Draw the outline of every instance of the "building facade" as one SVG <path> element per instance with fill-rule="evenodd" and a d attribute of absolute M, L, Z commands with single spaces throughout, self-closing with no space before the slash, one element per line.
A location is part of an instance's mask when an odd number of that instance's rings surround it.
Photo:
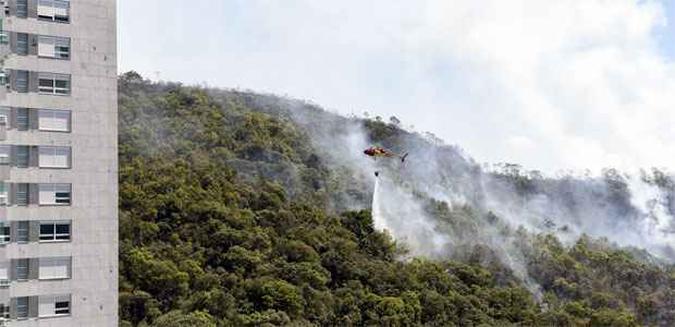
<path fill-rule="evenodd" d="M 116 17 L 116 0 L 0 0 L 4 6 L 0 16 L 0 55 L 1 59 L 0 88 L 0 326 L 118 326 L 118 211 Z"/>

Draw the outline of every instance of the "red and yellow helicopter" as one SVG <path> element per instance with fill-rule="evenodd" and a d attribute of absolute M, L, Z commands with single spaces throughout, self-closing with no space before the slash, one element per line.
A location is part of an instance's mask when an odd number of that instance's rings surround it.
<path fill-rule="evenodd" d="M 409 153 L 399 154 L 385 148 L 376 146 L 371 146 L 373 147 L 368 148 L 363 151 L 364 154 L 373 158 L 373 159 L 382 158 L 399 158 L 403 164 L 406 159 Z M 380 172 L 376 171 L 374 176 L 378 177 Z"/>

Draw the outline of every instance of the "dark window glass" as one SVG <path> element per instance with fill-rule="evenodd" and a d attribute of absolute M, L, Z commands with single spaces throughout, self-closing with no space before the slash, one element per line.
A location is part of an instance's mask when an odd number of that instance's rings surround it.
<path fill-rule="evenodd" d="M 62 59 L 69 59 L 70 57 L 70 50 L 69 46 L 56 46 L 55 49 L 56 57 Z"/>
<path fill-rule="evenodd" d="M 55 82 L 55 86 L 58 88 L 67 88 L 69 83 L 65 80 L 56 80 Z"/>
<path fill-rule="evenodd" d="M 11 241 L 10 239 L 11 235 L 10 226 L 3 226 L 0 230 L 1 230 L 0 239 L 0 243 L 7 243 Z"/>
<path fill-rule="evenodd" d="M 70 240 L 70 225 L 68 224 L 60 224 L 56 225 L 56 240 Z"/>
<path fill-rule="evenodd" d="M 56 227 L 56 233 L 59 234 L 69 234 L 70 232 L 70 225 L 68 224 L 57 224 Z"/>
<path fill-rule="evenodd" d="M 40 79 L 39 82 L 39 86 L 42 87 L 50 87 L 50 88 L 54 86 L 54 80 L 48 79 Z"/>
<path fill-rule="evenodd" d="M 40 227 L 40 234 L 54 234 L 55 226 L 56 225 L 50 224 L 42 224 Z"/>
<path fill-rule="evenodd" d="M 70 192 L 56 192 L 55 195 L 55 199 L 57 204 L 70 204 Z"/>
<path fill-rule="evenodd" d="M 6 319 L 10 319 L 10 309 L 9 305 L 4 304 L 0 304 L 0 317 Z"/>
<path fill-rule="evenodd" d="M 61 241 L 70 240 L 70 224 L 62 224 L 49 223 L 45 224 L 41 224 L 40 229 L 40 241 L 52 241 L 57 240 Z"/>
<path fill-rule="evenodd" d="M 68 314 L 70 313 L 69 306 L 69 302 L 65 301 L 61 301 L 63 302 L 56 302 L 55 305 L 55 314 Z"/>

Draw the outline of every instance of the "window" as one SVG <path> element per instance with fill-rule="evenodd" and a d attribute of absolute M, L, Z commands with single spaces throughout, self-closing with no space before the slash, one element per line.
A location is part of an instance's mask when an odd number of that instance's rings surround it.
<path fill-rule="evenodd" d="M 8 190 L 8 184 L 4 182 L 0 182 L 0 204 L 1 206 L 5 206 L 8 205 L 8 193 L 7 188 Z"/>
<path fill-rule="evenodd" d="M 38 5 L 38 18 L 42 20 L 46 20 L 65 23 L 69 22 L 69 1 L 65 0 L 39 0 Z"/>
<path fill-rule="evenodd" d="M 18 259 L 14 262 L 16 262 L 15 271 L 15 275 L 17 280 L 27 280 L 29 276 L 29 259 Z"/>
<path fill-rule="evenodd" d="M 19 297 L 17 298 L 16 299 L 16 304 L 17 318 L 22 319 L 28 318 L 28 310 L 29 298 L 27 297 Z"/>
<path fill-rule="evenodd" d="M 38 151 L 39 155 L 39 167 L 44 168 L 70 168 L 71 148 L 69 147 L 42 146 L 40 146 Z"/>
<path fill-rule="evenodd" d="M 7 304 L 3 303 L 1 304 L 0 305 L 0 318 L 5 320 L 10 319 L 10 306 Z"/>
<path fill-rule="evenodd" d="M 40 205 L 70 205 L 71 201 L 71 184 L 39 184 L 39 201 Z"/>
<path fill-rule="evenodd" d="M 29 184 L 25 183 L 17 183 L 15 185 L 14 204 L 18 206 L 27 206 L 29 201 Z"/>
<path fill-rule="evenodd" d="M 28 55 L 29 49 L 28 34 L 24 33 L 17 33 L 16 49 L 16 53 L 19 55 Z"/>
<path fill-rule="evenodd" d="M 6 30 L 5 32 L 3 22 L 4 21 L 0 20 L 0 44 L 8 44 L 9 42 L 9 34 Z"/>
<path fill-rule="evenodd" d="M 11 282 L 9 278 L 9 271 L 7 263 L 4 263 L 0 265 L 0 288 L 6 288 L 10 286 Z"/>
<path fill-rule="evenodd" d="M 14 70 L 15 78 L 15 91 L 16 91 L 20 93 L 27 93 L 29 89 L 29 72 L 24 70 L 16 70 L 15 72 Z"/>
<path fill-rule="evenodd" d="M 40 233 L 39 238 L 41 242 L 46 242 L 69 241 L 70 239 L 70 227 L 71 227 L 69 222 L 52 222 L 44 223 L 44 222 L 40 224 Z"/>
<path fill-rule="evenodd" d="M 70 39 L 65 37 L 39 36 L 38 41 L 38 54 L 40 57 L 44 57 L 62 59 L 70 59 Z"/>
<path fill-rule="evenodd" d="M 17 108 L 16 113 L 15 122 L 16 120 L 16 126 L 17 130 L 21 131 L 25 131 L 29 129 L 30 125 L 29 118 L 29 113 L 27 108 Z"/>
<path fill-rule="evenodd" d="M 55 314 L 58 315 L 66 315 L 70 314 L 70 300 L 68 299 L 63 299 L 61 300 L 57 300 L 55 303 Z"/>
<path fill-rule="evenodd" d="M 27 0 L 17 0 L 16 3 L 16 16 L 19 17 L 23 18 L 27 18 L 28 12 L 28 5 Z"/>
<path fill-rule="evenodd" d="M 0 22 L 0 44 L 8 44 L 9 42 L 9 37 L 8 33 L 4 29 L 3 21 L 1 19 Z M 7 6 L 6 2 L 5 5 L 6 6 Z"/>
<path fill-rule="evenodd" d="M 5 280 L 9 280 L 9 276 L 8 272 L 9 272 L 8 268 L 8 264 L 6 262 L 2 262 L 4 263 L 0 264 L 0 281 Z"/>
<path fill-rule="evenodd" d="M 9 165 L 10 163 L 10 158 L 11 146 L 9 145 L 0 145 L 0 165 Z"/>
<path fill-rule="evenodd" d="M 0 225 L 0 244 L 5 244 L 10 242 L 11 240 L 11 233 L 11 229 L 8 223 L 3 223 L 1 224 Z M 1 275 L 0 279 L 2 279 Z"/>
<path fill-rule="evenodd" d="M 14 158 L 14 162 L 15 166 L 21 168 L 25 168 L 29 166 L 30 160 L 30 150 L 29 146 L 23 145 L 19 145 L 15 146 L 15 151 L 16 157 Z"/>
<path fill-rule="evenodd" d="M 60 295 L 58 296 L 40 296 L 39 301 L 39 317 L 46 317 L 68 315 L 70 314 L 70 295 Z"/>
<path fill-rule="evenodd" d="M 0 70 L 0 85 L 5 86 L 9 85 L 8 84 L 8 73 L 4 70 Z"/>
<path fill-rule="evenodd" d="M 48 279 L 66 279 L 70 278 L 71 268 L 71 257 L 58 257 L 56 258 L 39 258 L 39 279 L 43 280 Z"/>
<path fill-rule="evenodd" d="M 38 125 L 39 130 L 46 131 L 52 131 L 69 132 L 71 124 L 70 122 L 71 118 L 71 114 L 70 111 L 60 110 L 54 110 L 40 109 L 38 113 Z"/>
<path fill-rule="evenodd" d="M 12 108 L 4 107 L 0 107 L 0 126 L 5 125 L 3 126 L 7 126 L 8 125 L 11 109 Z"/>
<path fill-rule="evenodd" d="M 21 221 L 17 223 L 16 238 L 16 242 L 21 243 L 28 243 L 29 241 L 29 222 L 27 221 Z"/>
<path fill-rule="evenodd" d="M 39 75 L 38 88 L 39 86 L 39 93 L 43 94 L 66 95 L 70 94 L 70 76 L 63 74 L 41 73 Z"/>

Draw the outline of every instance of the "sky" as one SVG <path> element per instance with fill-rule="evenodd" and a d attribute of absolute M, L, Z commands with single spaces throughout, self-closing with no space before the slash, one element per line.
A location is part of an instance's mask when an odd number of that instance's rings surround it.
<path fill-rule="evenodd" d="M 370 0 L 317 1 L 313 0 L 119 0 L 119 72 L 134 70 L 151 79 L 268 92 L 311 101 L 330 110 L 346 114 L 395 116 L 417 131 L 434 133 L 448 144 L 458 145 L 479 162 L 510 162 L 546 172 L 614 167 L 626 170 L 651 167 L 672 168 L 675 163 L 675 0 L 570 0 L 552 1 L 530 0 L 420 0 L 410 1 Z"/>

